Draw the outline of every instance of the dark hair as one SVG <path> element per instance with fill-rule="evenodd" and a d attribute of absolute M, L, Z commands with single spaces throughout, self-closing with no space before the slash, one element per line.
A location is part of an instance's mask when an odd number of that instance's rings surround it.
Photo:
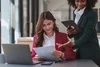
<path fill-rule="evenodd" d="M 87 2 L 86 8 L 87 7 L 88 9 L 92 9 L 90 8 L 95 7 L 95 3 L 96 4 L 98 0 L 86 0 Z M 76 0 L 68 0 L 68 4 L 75 8 L 76 8 L 75 1 Z"/>
<path fill-rule="evenodd" d="M 43 21 L 47 19 L 48 20 L 52 20 L 54 23 L 54 29 L 52 29 L 56 32 L 59 32 L 58 27 L 57 27 L 55 22 L 56 20 L 52 14 L 51 12 L 47 11 L 44 12 L 43 11 L 38 19 L 38 21 L 36 27 L 36 33 L 38 36 L 38 37 L 35 43 L 36 43 L 36 47 L 40 47 L 44 45 L 42 45 L 44 39 L 43 34 L 44 32 L 42 28 Z"/>

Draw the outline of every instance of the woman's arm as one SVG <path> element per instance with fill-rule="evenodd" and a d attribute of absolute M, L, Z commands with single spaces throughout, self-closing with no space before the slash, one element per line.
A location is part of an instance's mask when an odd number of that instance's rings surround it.
<path fill-rule="evenodd" d="M 88 11 L 87 19 L 86 23 L 85 21 L 86 24 L 84 28 L 83 33 L 81 37 L 79 39 L 75 40 L 75 46 L 72 48 L 76 48 L 74 49 L 81 47 L 82 45 L 86 45 L 86 43 L 88 43 L 91 39 L 93 36 L 91 35 L 95 34 L 96 36 L 96 32 L 95 28 L 97 21 L 97 13 L 93 11 L 89 12 Z"/>
<path fill-rule="evenodd" d="M 60 44 L 60 42 L 55 44 L 58 45 L 58 51 L 59 51 L 63 52 L 60 54 L 62 54 L 62 58 L 66 59 L 67 60 L 72 60 L 76 59 L 76 52 L 74 52 L 72 48 L 72 44 L 70 43 L 72 43 L 71 39 L 66 35 L 68 34 L 64 34 L 60 37 L 62 41 Z"/>
<path fill-rule="evenodd" d="M 35 42 L 37 38 L 37 35 L 34 35 L 33 38 L 33 42 L 32 49 L 32 53 L 31 54 L 32 58 L 35 57 L 36 53 L 33 48 L 37 47 L 36 46 Z"/>
<path fill-rule="evenodd" d="M 71 39 L 67 36 L 67 33 L 64 37 L 63 44 L 67 42 L 68 48 L 67 46 L 63 47 L 60 47 L 65 50 L 62 52 L 64 52 L 64 56 L 66 59 L 67 60 L 75 60 L 76 58 L 76 52 L 73 51 L 72 47 L 72 43 Z"/>
<path fill-rule="evenodd" d="M 59 50 L 55 50 L 53 51 L 53 55 L 57 57 L 62 59 L 63 60 L 75 60 L 76 58 L 76 52 L 73 51 L 72 48 L 66 47 L 65 51 L 63 52 Z"/>

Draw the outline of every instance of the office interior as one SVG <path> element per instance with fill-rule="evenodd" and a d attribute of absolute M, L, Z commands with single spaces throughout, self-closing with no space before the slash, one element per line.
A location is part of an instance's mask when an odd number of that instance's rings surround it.
<path fill-rule="evenodd" d="M 72 7 L 68 5 L 67 0 L 0 0 L 0 20 L 1 18 L 0 23 L 0 39 L 1 37 L 0 42 L 1 42 L 0 47 L 0 53 L 3 53 L 1 44 L 6 44 L 4 43 L 11 44 L 9 43 L 18 44 L 16 43 L 21 44 L 26 44 L 30 45 L 30 50 L 32 46 L 33 36 L 35 33 L 35 28 L 38 18 L 38 16 L 42 13 L 40 12 L 46 11 L 50 11 L 54 15 L 56 19 L 56 23 L 59 28 L 59 29 L 61 32 L 65 32 L 66 34 L 66 28 L 61 22 L 61 21 L 70 20 L 68 19 L 73 19 L 73 9 Z M 94 8 L 94 10 L 96 10 L 98 14 L 98 22 L 96 26 L 97 34 L 99 42 L 100 45 L 100 0 L 98 0 L 98 2 Z"/>
<path fill-rule="evenodd" d="M 3 53 L 3 50 L 1 44 L 11 44 L 9 43 L 18 44 L 26 44 L 30 46 L 30 51 L 32 47 L 33 36 L 35 33 L 35 28 L 38 18 L 38 17 L 41 13 L 41 12 L 45 11 L 49 11 L 54 15 L 56 19 L 56 23 L 59 28 L 59 29 L 61 32 L 65 32 L 66 34 L 66 28 L 61 22 L 61 21 L 70 20 L 68 19 L 73 19 L 73 11 L 74 9 L 70 6 L 68 4 L 67 0 L 0 0 L 0 44 L 1 42 L 0 47 L 0 53 Z M 98 22 L 96 26 L 97 34 L 99 42 L 99 46 L 100 44 L 100 0 L 98 0 L 98 1 L 95 7 L 94 6 L 94 10 L 96 10 L 98 14 Z"/>
<path fill-rule="evenodd" d="M 38 16 L 39 16 L 41 12 L 45 11 L 49 11 L 53 13 L 53 14 L 56 19 L 56 23 L 59 28 L 59 29 L 61 32 L 65 32 L 66 34 L 66 28 L 61 22 L 61 21 L 70 20 L 68 19 L 73 19 L 73 8 L 68 5 L 67 0 L 0 0 L 0 5 L 1 3 L 0 8 L 1 8 L 0 10 L 1 16 L 0 20 L 1 18 L 0 25 L 0 34 L 1 40 L 0 38 L 1 44 L 6 43 L 17 43 L 26 44 L 30 44 L 30 48 L 31 47 L 33 38 L 33 36 L 35 33 L 35 26 L 37 22 L 38 18 Z M 94 8 L 94 10 L 96 10 L 98 14 L 98 22 L 96 26 L 97 34 L 99 42 L 100 44 L 100 22 L 99 24 L 100 20 L 100 0 L 98 0 L 98 2 Z M 2 47 L 1 50 L 0 52 L 2 52 Z"/>

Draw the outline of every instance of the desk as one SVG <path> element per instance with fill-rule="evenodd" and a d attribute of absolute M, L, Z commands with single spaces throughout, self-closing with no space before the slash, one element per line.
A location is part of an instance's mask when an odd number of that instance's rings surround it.
<path fill-rule="evenodd" d="M 10 64 L 6 64 L 0 63 L 0 67 L 100 67 L 98 66 L 91 60 L 75 60 L 77 61 L 72 61 L 64 62 L 52 63 L 54 64 L 47 66 L 46 64 L 45 66 L 40 64 L 34 65 L 22 65 Z"/>

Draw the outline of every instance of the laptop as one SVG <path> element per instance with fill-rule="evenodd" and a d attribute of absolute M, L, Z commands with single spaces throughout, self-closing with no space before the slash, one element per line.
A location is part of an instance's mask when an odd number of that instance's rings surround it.
<path fill-rule="evenodd" d="M 32 61 L 31 53 L 29 47 L 29 45 L 15 44 L 2 44 L 4 52 L 5 61 L 9 64 L 20 64 L 31 65 L 36 64 L 41 62 L 39 61 Z"/>

